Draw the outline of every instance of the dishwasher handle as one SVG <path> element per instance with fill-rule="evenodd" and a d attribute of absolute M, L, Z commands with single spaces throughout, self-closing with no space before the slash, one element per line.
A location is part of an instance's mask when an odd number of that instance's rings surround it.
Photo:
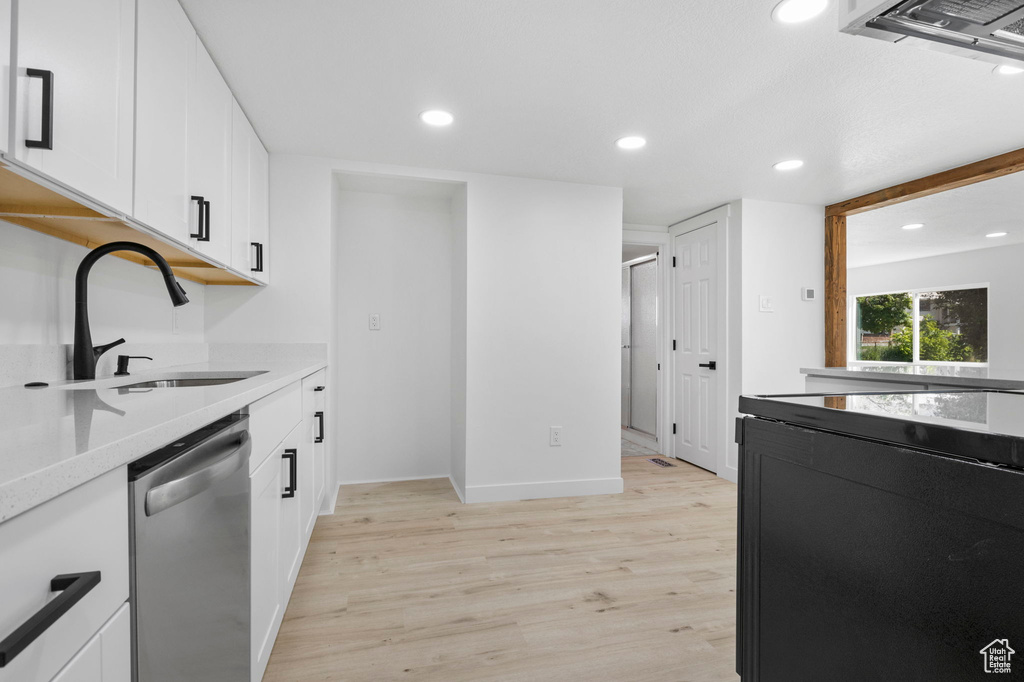
<path fill-rule="evenodd" d="M 238 439 L 231 443 L 225 454 L 225 449 L 216 450 L 208 459 L 209 465 L 180 478 L 164 483 L 149 490 L 145 497 L 145 512 L 147 516 L 153 516 L 186 500 L 197 495 L 236 471 L 247 461 L 251 451 L 251 440 L 247 431 L 243 431 Z"/>

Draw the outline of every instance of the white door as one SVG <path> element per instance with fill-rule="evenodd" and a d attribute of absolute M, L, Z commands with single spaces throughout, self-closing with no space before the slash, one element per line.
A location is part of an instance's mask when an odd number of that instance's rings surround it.
<path fill-rule="evenodd" d="M 711 471 L 716 472 L 716 401 L 718 386 L 716 364 L 719 359 L 717 343 L 717 221 L 702 227 L 675 235 L 673 239 L 674 269 L 674 370 L 673 383 L 675 419 L 674 456 Z"/>
<path fill-rule="evenodd" d="M 188 100 L 196 49 L 196 33 L 177 0 L 138 0 L 138 36 L 135 173 L 135 217 L 141 222 L 183 243 L 188 243 L 190 230 L 190 195 L 188 177 Z"/>
<path fill-rule="evenodd" d="M 191 196 L 200 197 L 191 203 L 192 234 L 199 235 L 190 242 L 193 248 L 226 265 L 231 261 L 231 233 L 232 111 L 234 99 L 227 85 L 201 41 L 196 39 L 195 62 L 188 104 L 188 174 Z"/>
<path fill-rule="evenodd" d="M 132 214 L 135 48 L 135 0 L 33 0 L 18 3 L 16 124 L 13 153 L 17 159 L 52 178 L 128 215 Z"/>

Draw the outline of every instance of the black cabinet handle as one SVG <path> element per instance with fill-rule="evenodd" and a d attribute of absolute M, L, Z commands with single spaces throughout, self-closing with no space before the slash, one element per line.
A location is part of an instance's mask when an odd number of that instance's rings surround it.
<path fill-rule="evenodd" d="M 198 206 L 197 226 L 198 230 L 196 233 L 190 233 L 190 237 L 204 242 L 205 229 L 204 206 L 207 203 L 202 195 L 191 195 L 191 201 L 197 202 Z"/>
<path fill-rule="evenodd" d="M 27 68 L 26 73 L 29 78 L 41 78 L 43 87 L 42 98 L 41 131 L 41 138 L 37 140 L 25 140 L 26 147 L 53 150 L 53 91 L 54 75 L 52 71 L 39 69 Z"/>
<path fill-rule="evenodd" d="M 707 363 L 702 363 L 697 366 L 704 368 L 707 368 L 711 370 L 716 370 L 717 368 L 716 361 L 710 361 Z"/>
<path fill-rule="evenodd" d="M 325 435 L 324 418 L 324 411 L 317 411 L 314 416 L 318 419 L 318 428 L 319 426 L 318 434 L 313 441 L 316 443 L 323 443 Z"/>
<path fill-rule="evenodd" d="M 316 386 L 314 389 L 315 392 L 319 392 L 324 391 L 326 387 L 324 386 Z"/>
<path fill-rule="evenodd" d="M 210 200 L 203 200 L 202 207 L 205 217 L 204 223 L 203 236 L 198 238 L 198 241 L 210 242 L 210 236 L 211 223 L 210 216 Z"/>
<path fill-rule="evenodd" d="M 258 242 L 251 242 L 251 246 L 255 247 L 256 263 L 255 267 L 250 268 L 252 272 L 263 272 L 263 244 Z"/>
<path fill-rule="evenodd" d="M 289 484 L 285 488 L 281 498 L 293 498 L 297 489 L 297 449 L 285 449 L 282 457 L 289 460 Z"/>
<path fill-rule="evenodd" d="M 50 590 L 54 592 L 61 591 L 61 595 L 50 601 L 0 643 L 0 669 L 10 662 L 96 586 L 101 582 L 101 571 L 58 575 L 50 581 Z"/>

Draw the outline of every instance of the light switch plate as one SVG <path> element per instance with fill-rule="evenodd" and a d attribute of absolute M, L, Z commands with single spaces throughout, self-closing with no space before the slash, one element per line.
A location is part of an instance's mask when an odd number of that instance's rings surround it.
<path fill-rule="evenodd" d="M 377 331 L 381 330 L 381 322 L 379 314 L 370 314 L 369 319 L 369 329 L 372 331 Z"/>
<path fill-rule="evenodd" d="M 770 296 L 759 296 L 759 312 L 770 313 L 774 312 L 774 301 Z"/>
<path fill-rule="evenodd" d="M 812 301 L 816 300 L 816 289 L 812 287 L 803 287 L 801 291 L 802 300 L 807 301 Z"/>

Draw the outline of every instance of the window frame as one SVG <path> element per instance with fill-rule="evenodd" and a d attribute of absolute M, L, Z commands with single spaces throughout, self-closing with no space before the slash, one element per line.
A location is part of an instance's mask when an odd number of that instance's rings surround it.
<path fill-rule="evenodd" d="M 903 366 L 935 366 L 987 368 L 990 362 L 933 361 L 920 360 L 920 294 L 935 292 L 984 288 L 987 293 L 986 298 L 988 302 L 990 290 L 990 282 L 955 285 L 948 285 L 928 287 L 902 288 L 875 292 L 848 295 L 847 318 L 847 347 L 852 349 L 854 357 L 858 356 L 857 317 L 857 298 L 870 296 L 905 293 L 911 295 L 912 301 L 911 315 L 912 321 L 913 360 L 909 362 L 885 361 L 867 361 L 855 359 L 848 359 L 847 366 L 864 366 L 881 365 L 898 367 Z M 986 314 L 986 336 L 990 335 L 991 317 Z"/>

